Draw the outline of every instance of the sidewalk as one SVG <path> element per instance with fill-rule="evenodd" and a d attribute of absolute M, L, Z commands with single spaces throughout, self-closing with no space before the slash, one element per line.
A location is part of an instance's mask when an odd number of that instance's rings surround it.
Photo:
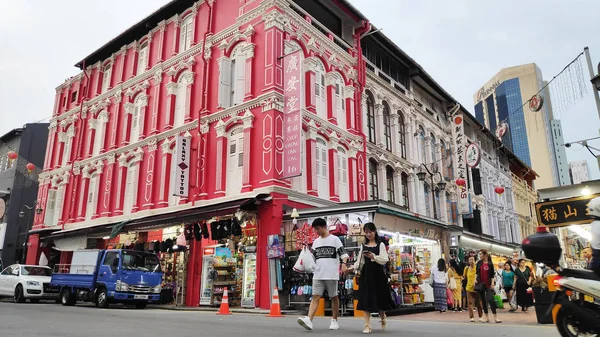
<path fill-rule="evenodd" d="M 447 312 L 442 314 L 438 312 L 430 312 L 410 315 L 390 317 L 389 319 L 404 321 L 433 321 L 442 322 L 465 323 L 469 323 L 469 315 L 467 310 L 462 312 Z M 498 309 L 498 318 L 504 322 L 497 325 L 505 324 L 510 325 L 538 325 L 534 306 L 530 308 L 528 314 L 520 311 L 514 312 L 510 312 L 506 309 Z M 483 324 L 476 321 L 478 320 L 477 315 L 475 312 L 475 316 L 476 323 L 470 323 L 473 324 Z M 492 322 L 493 318 L 490 310 L 490 322 Z"/>
<path fill-rule="evenodd" d="M 151 309 L 183 311 L 211 312 L 216 312 L 220 309 L 217 307 L 185 307 L 173 305 L 155 305 L 151 304 L 146 308 Z M 260 309 L 256 309 L 234 307 L 229 309 L 233 313 L 253 314 L 257 314 L 264 315 L 269 314 L 270 310 Z M 290 315 L 299 314 L 301 311 L 288 311 L 282 310 L 282 314 L 286 315 Z"/>

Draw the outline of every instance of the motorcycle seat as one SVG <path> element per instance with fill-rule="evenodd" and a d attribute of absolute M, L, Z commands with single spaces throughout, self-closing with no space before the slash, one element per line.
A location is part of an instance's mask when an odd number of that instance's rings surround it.
<path fill-rule="evenodd" d="M 600 281 L 600 276 L 598 275 L 594 272 L 589 270 L 579 269 L 563 269 L 561 273 L 562 276 L 569 277 L 584 279 L 598 281 Z"/>

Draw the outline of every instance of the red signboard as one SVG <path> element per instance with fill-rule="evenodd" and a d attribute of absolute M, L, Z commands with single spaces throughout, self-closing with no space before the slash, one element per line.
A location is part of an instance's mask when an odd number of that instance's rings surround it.
<path fill-rule="evenodd" d="M 290 178 L 302 175 L 301 155 L 302 151 L 301 140 L 302 125 L 301 110 L 301 78 L 300 55 L 300 49 L 285 56 L 284 59 L 284 143 L 283 168 L 282 178 Z"/>

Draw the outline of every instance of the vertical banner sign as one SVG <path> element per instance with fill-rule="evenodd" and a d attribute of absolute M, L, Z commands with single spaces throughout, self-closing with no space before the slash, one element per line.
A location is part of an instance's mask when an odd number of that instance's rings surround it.
<path fill-rule="evenodd" d="M 172 160 L 173 169 L 172 167 L 171 186 L 171 194 L 180 197 L 188 197 L 189 183 L 190 155 L 191 155 L 190 150 L 191 141 L 190 137 L 177 136 L 176 143 L 176 151 L 173 155 Z"/>
<path fill-rule="evenodd" d="M 284 57 L 284 140 L 283 171 L 282 178 L 289 178 L 302 175 L 302 170 L 301 155 L 302 151 L 301 140 L 302 121 L 301 114 L 301 78 L 300 55 L 301 49 L 289 54 Z"/>
<path fill-rule="evenodd" d="M 466 182 L 468 180 L 465 153 L 466 149 L 465 145 L 464 126 L 463 114 L 458 114 L 453 117 L 452 136 L 455 150 L 454 157 L 454 165 L 457 179 L 460 178 Z M 467 184 L 464 186 L 458 186 L 457 205 L 459 215 L 460 214 L 470 214 L 471 212 L 470 201 Z"/>

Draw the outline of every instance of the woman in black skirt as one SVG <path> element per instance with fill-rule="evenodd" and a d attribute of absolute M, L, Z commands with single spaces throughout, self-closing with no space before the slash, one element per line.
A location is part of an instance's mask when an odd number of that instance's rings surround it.
<path fill-rule="evenodd" d="M 386 326 L 386 320 L 385 311 L 391 310 L 393 306 L 387 275 L 384 267 L 389 260 L 385 245 L 381 240 L 377 232 L 376 226 L 372 223 L 364 224 L 365 242 L 361 247 L 357 260 L 353 268 L 348 269 L 351 271 L 356 270 L 360 276 L 359 281 L 358 300 L 357 309 L 363 311 L 365 323 L 363 333 L 371 333 L 371 328 L 370 319 L 371 313 L 379 312 L 382 331 Z"/>

